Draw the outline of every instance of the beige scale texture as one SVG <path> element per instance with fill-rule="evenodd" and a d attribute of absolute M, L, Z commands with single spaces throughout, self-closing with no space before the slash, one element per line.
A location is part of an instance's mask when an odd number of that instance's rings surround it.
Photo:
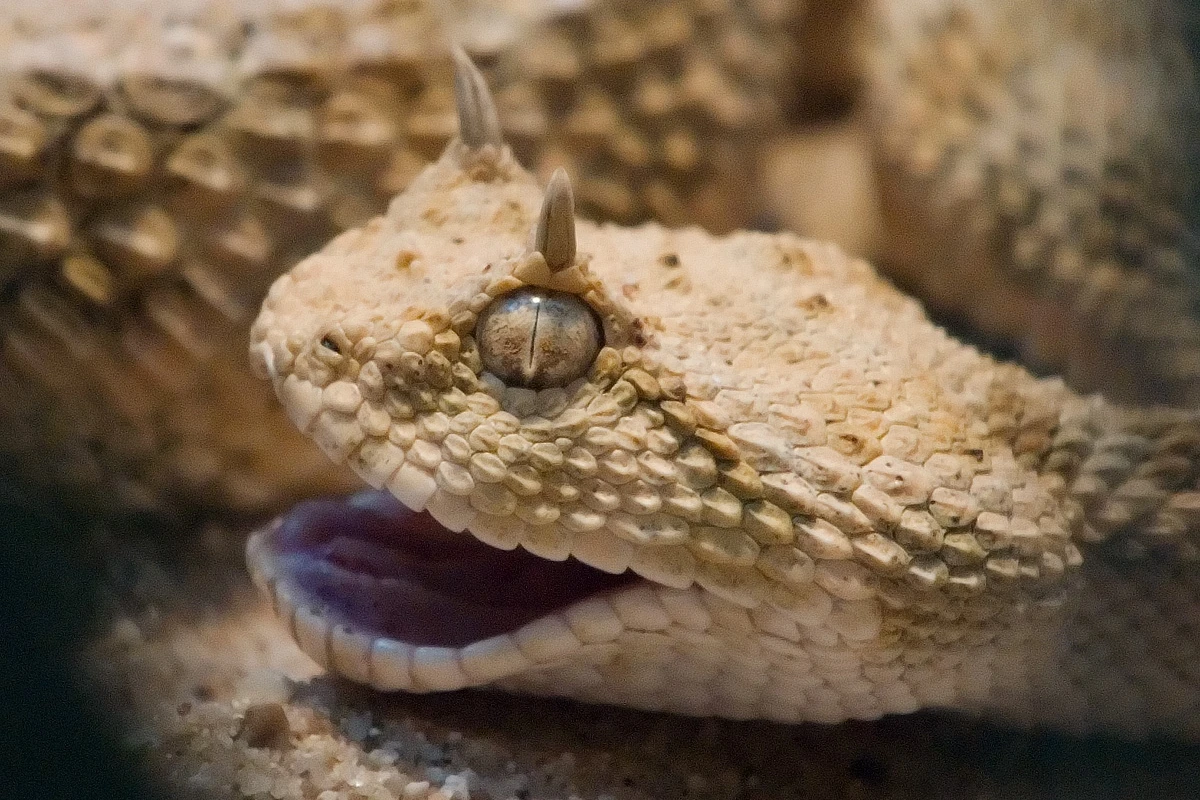
<path fill-rule="evenodd" d="M 579 254 L 573 265 L 553 274 L 528 244 L 541 200 L 539 185 L 503 149 L 471 151 L 456 142 L 375 220 L 342 236 L 274 283 L 252 331 L 252 356 L 296 424 L 333 458 L 411 507 L 499 548 L 521 547 L 547 559 L 575 558 L 607 572 L 634 571 L 645 583 L 573 606 L 510 634 L 462 648 L 415 648 L 346 628 L 289 587 L 258 535 L 248 545 L 251 568 L 304 649 L 329 668 L 381 688 L 434 690 L 481 684 L 687 713 L 830 722 L 936 705 L 1071 728 L 1192 733 L 1200 689 L 1192 664 L 1196 602 L 1196 417 L 1186 412 L 1126 412 L 983 356 L 929 324 L 918 305 L 836 248 L 785 235 L 739 233 L 719 239 L 695 229 L 577 225 Z M 495 298 L 529 284 L 570 292 L 602 319 L 606 343 L 584 378 L 537 391 L 507 386 L 481 367 L 475 319 Z M 1127 650 L 1124 636 L 1155 645 Z"/>

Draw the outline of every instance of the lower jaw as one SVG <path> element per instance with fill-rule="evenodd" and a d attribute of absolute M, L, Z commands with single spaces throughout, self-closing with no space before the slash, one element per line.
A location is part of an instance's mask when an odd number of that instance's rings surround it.
<path fill-rule="evenodd" d="M 861 670 L 888 662 L 895 654 L 862 625 L 875 603 L 833 601 L 817 590 L 802 622 L 769 608 L 755 614 L 698 587 L 672 588 L 626 573 L 611 575 L 578 563 L 548 561 L 523 552 L 497 550 L 464 533 L 454 534 L 405 509 L 388 495 L 365 493 L 346 500 L 306 503 L 249 538 L 246 557 L 254 579 L 302 650 L 330 672 L 382 691 L 435 692 L 482 686 L 691 715 L 831 723 L 916 710 L 921 705 L 909 685 L 949 686 L 936 660 L 867 686 Z M 431 578 L 433 594 L 476 606 L 489 597 L 503 613 L 486 613 L 469 622 L 428 609 L 408 614 L 397 604 L 372 624 L 339 589 L 360 580 L 385 581 L 395 577 L 384 565 L 404 564 L 406 580 L 422 573 Z M 955 697 L 938 695 L 933 702 L 950 706 Z"/>

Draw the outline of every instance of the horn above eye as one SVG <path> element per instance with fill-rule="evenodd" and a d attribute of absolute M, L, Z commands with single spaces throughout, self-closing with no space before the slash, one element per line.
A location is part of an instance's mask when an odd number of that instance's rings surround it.
<path fill-rule="evenodd" d="M 510 386 L 538 389 L 564 386 L 588 372 L 604 342 L 600 322 L 591 307 L 575 295 L 527 286 L 496 298 L 479 316 L 476 327 L 476 339 L 484 367 Z"/>

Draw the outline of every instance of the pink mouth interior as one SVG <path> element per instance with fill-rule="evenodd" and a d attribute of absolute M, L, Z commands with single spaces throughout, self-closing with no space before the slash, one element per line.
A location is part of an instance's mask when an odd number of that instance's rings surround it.
<path fill-rule="evenodd" d="M 486 545 L 466 533 L 451 533 L 427 514 L 410 511 L 386 492 L 364 492 L 349 498 L 313 500 L 294 507 L 268 539 L 277 579 L 299 598 L 322 608 L 327 617 L 352 629 L 417 645 L 458 647 L 514 630 L 531 621 L 587 597 L 637 581 L 633 574 L 610 575 L 572 559 L 562 562 L 547 561 L 520 549 L 505 551 Z"/>

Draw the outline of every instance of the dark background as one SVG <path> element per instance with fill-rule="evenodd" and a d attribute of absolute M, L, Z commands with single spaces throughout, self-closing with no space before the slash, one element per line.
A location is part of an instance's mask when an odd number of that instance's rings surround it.
<path fill-rule="evenodd" d="M 69 514 L 35 513 L 16 501 L 0 501 L 0 797 L 55 800 L 59 798 L 156 798 L 118 743 L 120 733 L 95 701 L 81 690 L 74 669 L 81 641 L 100 626 L 98 580 L 104 571 L 102 562 L 90 550 L 90 537 L 82 532 L 90 522 Z"/>

